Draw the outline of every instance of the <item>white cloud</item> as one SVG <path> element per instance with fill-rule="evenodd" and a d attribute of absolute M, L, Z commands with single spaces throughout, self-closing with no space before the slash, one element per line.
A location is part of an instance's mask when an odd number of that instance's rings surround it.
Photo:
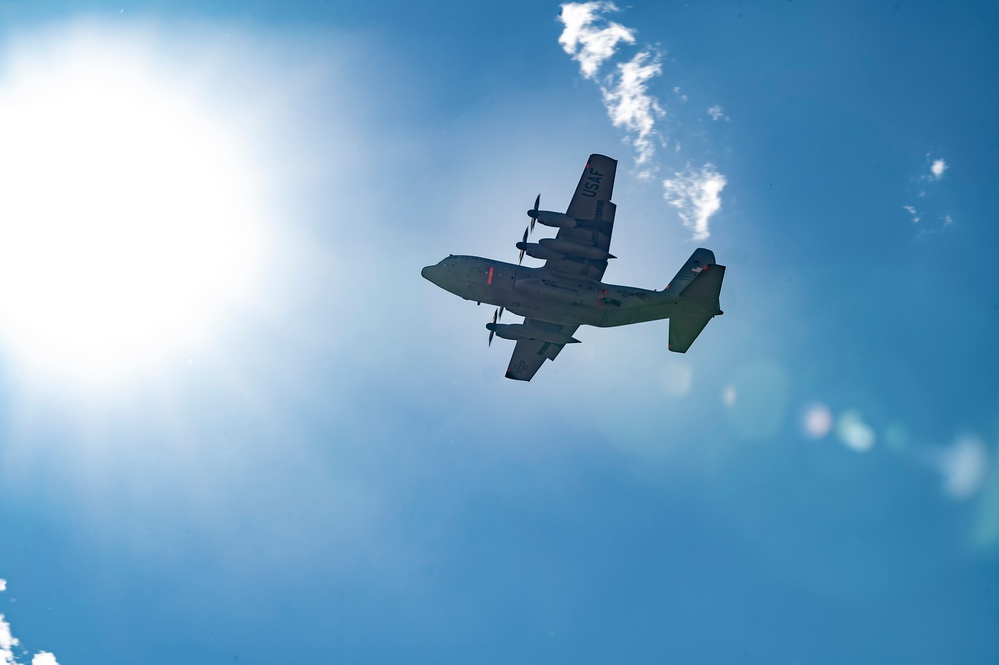
<path fill-rule="evenodd" d="M 720 105 L 716 105 L 707 109 L 707 112 L 711 117 L 714 122 L 724 117 L 723 109 Z"/>
<path fill-rule="evenodd" d="M 16 665 L 16 661 L 14 657 L 12 649 L 19 644 L 17 638 L 12 636 L 9 624 L 5 620 L 4 615 L 0 613 L 0 665 Z"/>
<path fill-rule="evenodd" d="M 616 80 L 611 76 L 608 80 L 614 84 L 611 88 L 601 86 L 602 95 L 613 125 L 624 129 L 633 135 L 631 142 L 638 154 L 636 161 L 639 165 L 649 164 L 654 155 L 655 147 L 652 141 L 655 125 L 655 119 L 665 113 L 656 99 L 647 93 L 647 82 L 662 73 L 660 58 L 647 50 L 637 54 L 631 61 L 618 65 L 618 76 Z"/>
<path fill-rule="evenodd" d="M 578 62 L 584 78 L 593 79 L 601 65 L 615 54 L 618 43 L 622 41 L 632 45 L 635 41 L 633 30 L 611 21 L 606 27 L 598 28 L 593 26 L 602 20 L 602 14 L 619 11 L 614 3 L 600 1 L 584 3 L 568 3 L 561 6 L 560 20 L 566 26 L 558 40 L 564 50 Z"/>
<path fill-rule="evenodd" d="M 933 161 L 930 168 L 933 179 L 937 180 L 941 178 L 947 168 L 947 165 L 944 159 L 940 158 Z"/>
<path fill-rule="evenodd" d="M 707 239 L 710 235 L 709 223 L 711 218 L 721 207 L 721 193 L 727 183 L 725 176 L 719 173 L 712 164 L 707 163 L 698 171 L 687 166 L 684 171 L 675 173 L 673 178 L 663 181 L 664 197 L 669 204 L 676 208 L 684 226 L 693 232 L 693 239 L 699 241 Z"/>
<path fill-rule="evenodd" d="M 911 215 L 913 223 L 917 223 L 921 220 L 921 216 L 917 212 L 914 206 L 906 205 L 902 207 L 906 211 Z"/>
<path fill-rule="evenodd" d="M 14 654 L 14 648 L 21 646 L 18 638 L 14 637 L 11 632 L 10 625 L 5 619 L 4 615 L 0 613 L 0 665 L 20 665 Z M 59 665 L 53 653 L 40 651 L 32 658 L 31 665 Z M 6 590 L 6 580 L 0 577 L 0 593 Z"/>

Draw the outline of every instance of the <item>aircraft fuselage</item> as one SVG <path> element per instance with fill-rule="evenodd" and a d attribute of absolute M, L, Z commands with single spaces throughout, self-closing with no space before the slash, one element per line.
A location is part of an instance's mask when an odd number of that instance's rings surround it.
<path fill-rule="evenodd" d="M 563 275 L 544 268 L 531 268 L 473 256 L 459 256 L 451 255 L 435 265 L 423 269 L 422 276 L 444 289 L 467 300 L 486 303 L 507 309 L 517 315 L 555 323 L 610 327 L 669 318 L 681 300 L 665 292 L 608 284 L 576 276 Z"/>

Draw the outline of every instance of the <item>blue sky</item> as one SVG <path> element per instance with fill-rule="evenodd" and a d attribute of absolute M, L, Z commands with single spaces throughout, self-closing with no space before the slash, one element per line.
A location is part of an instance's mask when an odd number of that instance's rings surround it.
<path fill-rule="evenodd" d="M 795 2 L 647 3 L 561 8 L 558 3 L 0 3 L 0 580 L 0 663 L 530 662 L 993 663 L 999 659 L 999 352 L 999 283 L 994 276 L 997 140 L 998 12 L 976 4 Z M 540 190 L 544 208 L 563 209 L 591 151 L 619 158 L 611 282 L 662 289 L 695 246 L 710 247 L 728 268 L 719 317 L 683 357 L 666 351 L 667 323 L 578 331 L 579 340 L 527 385 L 503 379 L 512 344 L 486 341 L 491 310 L 457 299 L 418 277 L 420 269 L 453 252 L 514 260 L 528 209 Z"/>

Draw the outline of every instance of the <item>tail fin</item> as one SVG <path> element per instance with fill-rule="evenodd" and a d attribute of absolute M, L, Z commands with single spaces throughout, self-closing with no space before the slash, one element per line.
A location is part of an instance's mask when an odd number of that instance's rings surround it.
<path fill-rule="evenodd" d="M 697 272 L 695 277 L 686 281 L 683 286 L 683 294 L 673 313 L 670 317 L 669 330 L 669 350 L 680 353 L 686 352 L 713 316 L 722 314 L 719 304 L 720 291 L 726 267 L 712 263 L 704 266 Z M 702 251 L 711 254 L 708 250 L 697 250 L 696 254 Z"/>
<path fill-rule="evenodd" d="M 667 293 L 675 296 L 680 295 L 692 280 L 702 271 L 705 266 L 715 264 L 715 257 L 713 251 L 703 248 L 697 248 L 666 288 Z"/>

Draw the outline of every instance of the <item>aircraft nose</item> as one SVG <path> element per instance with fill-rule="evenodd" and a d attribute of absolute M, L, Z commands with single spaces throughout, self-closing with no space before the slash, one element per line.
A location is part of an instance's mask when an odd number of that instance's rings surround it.
<path fill-rule="evenodd" d="M 424 267 L 421 272 L 422 277 L 430 281 L 436 285 L 440 286 L 440 279 L 442 275 L 442 267 L 438 264 Z"/>

